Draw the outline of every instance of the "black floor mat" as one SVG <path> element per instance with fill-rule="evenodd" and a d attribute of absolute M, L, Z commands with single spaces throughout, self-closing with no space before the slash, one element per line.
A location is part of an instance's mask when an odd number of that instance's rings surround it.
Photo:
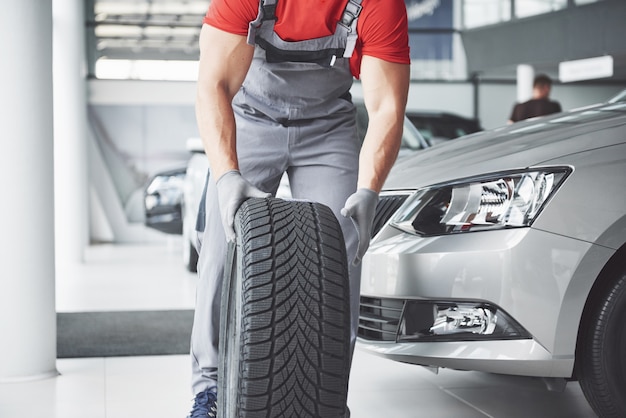
<path fill-rule="evenodd" d="M 57 313 L 57 358 L 132 356 L 182 354 L 189 354 L 190 337 L 193 319 L 193 310 L 172 310 L 168 311 L 141 311 Z"/>

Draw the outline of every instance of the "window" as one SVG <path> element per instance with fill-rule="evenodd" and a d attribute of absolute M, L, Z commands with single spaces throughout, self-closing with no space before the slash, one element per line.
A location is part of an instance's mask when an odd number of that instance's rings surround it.
<path fill-rule="evenodd" d="M 463 8 L 464 20 L 463 24 L 465 28 L 471 28 L 478 27 L 510 20 L 511 18 L 511 0 L 463 0 Z"/>
<path fill-rule="evenodd" d="M 145 80 L 164 80 L 193 81 L 197 81 L 198 65 L 198 61 L 154 60 L 137 60 L 111 59 L 101 58 L 96 62 L 95 71 L 96 78 L 101 79 L 122 79 Z"/>
<path fill-rule="evenodd" d="M 515 14 L 517 18 L 522 18 L 535 15 L 556 11 L 567 7 L 567 0 L 515 0 Z"/>

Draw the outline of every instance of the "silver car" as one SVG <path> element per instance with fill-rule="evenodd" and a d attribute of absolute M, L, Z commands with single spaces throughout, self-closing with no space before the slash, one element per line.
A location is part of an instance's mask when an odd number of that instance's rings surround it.
<path fill-rule="evenodd" d="M 415 154 L 394 166 L 379 205 L 378 230 L 363 261 L 359 331 L 359 346 L 365 350 L 393 360 L 432 367 L 543 377 L 552 389 L 564 388 L 566 381 L 577 378 L 589 403 L 600 417 L 626 417 L 626 100 L 624 96 L 607 103 L 528 121 L 459 139 Z"/>

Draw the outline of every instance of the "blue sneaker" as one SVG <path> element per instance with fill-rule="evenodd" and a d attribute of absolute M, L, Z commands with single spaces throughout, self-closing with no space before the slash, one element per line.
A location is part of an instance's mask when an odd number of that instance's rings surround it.
<path fill-rule="evenodd" d="M 195 398 L 191 413 L 187 418 L 207 418 L 205 417 L 216 418 L 217 416 L 217 410 L 216 401 L 217 403 L 216 387 L 211 387 L 197 394 Z"/>

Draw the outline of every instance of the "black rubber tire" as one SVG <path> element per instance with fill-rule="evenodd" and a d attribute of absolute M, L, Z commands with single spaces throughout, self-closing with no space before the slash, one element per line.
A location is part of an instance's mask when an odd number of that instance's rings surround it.
<path fill-rule="evenodd" d="M 598 416 L 603 418 L 614 417 L 626 418 L 626 273 L 622 273 L 618 279 L 608 290 L 600 302 L 595 304 L 594 310 L 587 319 L 581 334 L 582 340 L 576 357 L 578 378 L 584 395 Z"/>
<path fill-rule="evenodd" d="M 317 203 L 272 199 L 251 199 L 243 203 L 236 216 L 237 245 L 231 245 L 223 286 L 221 318 L 218 388 L 218 416 L 224 418 L 245 417 L 328 418 L 345 416 L 350 362 L 350 320 L 348 271 L 344 240 L 337 220 L 328 207 Z"/>

